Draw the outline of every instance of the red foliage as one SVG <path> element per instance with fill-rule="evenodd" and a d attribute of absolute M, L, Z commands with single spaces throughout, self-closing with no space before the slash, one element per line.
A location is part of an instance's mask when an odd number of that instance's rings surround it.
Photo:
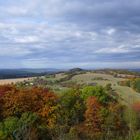
<path fill-rule="evenodd" d="M 1 100 L 2 104 L 1 106 L 2 108 L 2 114 L 4 117 L 13 116 L 11 115 L 21 114 L 25 112 L 30 112 L 28 111 L 34 112 L 40 114 L 42 114 L 44 107 L 46 107 L 47 105 L 48 108 L 56 102 L 57 96 L 53 93 L 52 93 L 47 89 L 35 87 L 33 88 L 25 89 L 21 89 L 8 91 L 8 93 L 2 96 Z"/>
<path fill-rule="evenodd" d="M 15 86 L 13 85 L 0 85 L 0 97 L 4 95 L 6 93 L 10 91 L 15 90 Z"/>
<path fill-rule="evenodd" d="M 137 102 L 132 105 L 133 110 L 137 112 L 138 113 L 140 113 L 140 102 Z"/>
<path fill-rule="evenodd" d="M 96 133 L 101 131 L 101 124 L 102 124 L 101 122 L 102 120 L 100 115 L 99 112 L 101 108 L 101 106 L 97 100 L 96 97 L 91 96 L 91 98 L 90 96 L 87 100 L 87 109 L 85 113 L 86 123 L 87 129 L 89 129 L 89 131 L 92 131 Z"/>

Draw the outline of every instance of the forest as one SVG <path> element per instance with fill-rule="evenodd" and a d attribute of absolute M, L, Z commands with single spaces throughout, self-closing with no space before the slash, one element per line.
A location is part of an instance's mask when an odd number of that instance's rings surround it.
<path fill-rule="evenodd" d="M 58 94 L 51 90 L 52 89 L 36 86 L 28 87 L 24 86 L 20 87 L 11 83 L 10 85 L 0 85 L 0 140 L 140 140 L 140 102 L 137 102 L 131 105 L 127 106 L 120 103 L 118 97 L 111 87 L 111 84 L 107 84 L 105 87 L 97 85 L 95 86 L 75 86 L 62 92 L 63 93 Z"/>

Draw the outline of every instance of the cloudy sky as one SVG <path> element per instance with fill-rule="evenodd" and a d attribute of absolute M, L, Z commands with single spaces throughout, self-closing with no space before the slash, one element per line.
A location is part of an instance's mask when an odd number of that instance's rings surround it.
<path fill-rule="evenodd" d="M 115 68 L 140 68 L 140 0 L 0 0 L 0 68 L 70 68 L 74 67 L 91 68 L 108 68 L 106 67 Z"/>

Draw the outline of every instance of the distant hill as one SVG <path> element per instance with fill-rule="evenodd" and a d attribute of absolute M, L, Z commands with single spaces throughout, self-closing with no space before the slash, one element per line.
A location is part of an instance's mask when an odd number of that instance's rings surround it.
<path fill-rule="evenodd" d="M 129 69 L 129 71 L 136 72 L 140 72 L 140 69 Z"/>
<path fill-rule="evenodd" d="M 83 69 L 79 68 L 72 68 L 74 69 L 70 69 L 69 72 L 74 72 L 81 71 L 85 71 Z"/>
<path fill-rule="evenodd" d="M 0 79 L 5 79 L 18 78 L 33 77 L 38 76 L 42 76 L 47 74 L 50 73 L 58 72 L 59 70 L 57 69 L 49 68 L 47 69 L 0 69 Z"/>
<path fill-rule="evenodd" d="M 51 72 L 56 72 L 61 71 L 59 69 L 49 68 L 35 69 L 29 68 L 31 69 L 17 69 L 20 71 L 21 70 L 22 71 L 34 73 L 38 73 Z"/>
<path fill-rule="evenodd" d="M 0 69 L 0 79 L 4 79 L 19 78 L 33 77 L 38 76 L 42 76 L 47 74 L 56 73 L 62 72 L 71 73 L 77 73 L 87 71 L 89 71 L 84 69 L 78 68 L 74 68 L 69 70 L 65 70 L 52 68 L 44 68 L 38 69 L 28 68 L 24 68 L 22 69 Z M 115 72 L 115 73 L 128 74 L 140 75 L 140 69 L 130 69 L 126 70 L 122 69 L 101 69 L 97 70 L 92 70 L 94 71 L 106 73 L 110 73 L 111 74 Z"/>

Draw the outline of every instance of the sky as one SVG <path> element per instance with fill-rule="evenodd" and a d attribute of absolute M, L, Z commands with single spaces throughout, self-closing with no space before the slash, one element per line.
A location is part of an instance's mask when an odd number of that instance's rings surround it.
<path fill-rule="evenodd" d="M 71 68 L 75 67 L 88 68 L 140 68 L 140 0 L 0 0 L 0 68 Z"/>

